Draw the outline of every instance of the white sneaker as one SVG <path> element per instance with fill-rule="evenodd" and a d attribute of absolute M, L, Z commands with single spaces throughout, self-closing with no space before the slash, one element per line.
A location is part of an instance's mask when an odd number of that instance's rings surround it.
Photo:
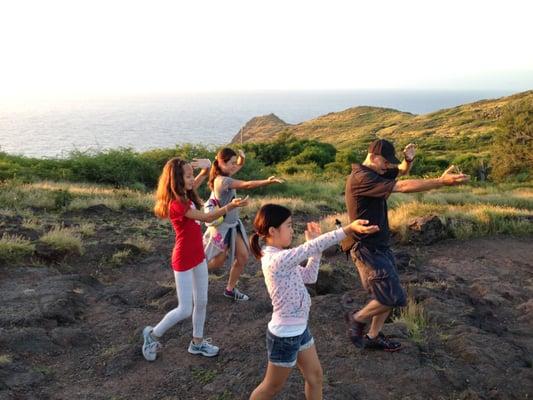
<path fill-rule="evenodd" d="M 144 342 L 142 347 L 142 351 L 144 358 L 148 361 L 155 361 L 157 356 L 157 352 L 162 348 L 160 342 L 153 338 L 152 333 L 154 327 L 146 326 L 143 330 L 142 334 Z"/>
<path fill-rule="evenodd" d="M 224 296 L 230 298 L 235 301 L 247 301 L 251 298 L 245 294 L 241 292 L 236 288 L 234 288 L 232 292 L 228 292 L 226 289 L 224 292 Z"/>
<path fill-rule="evenodd" d="M 192 354 L 200 354 L 206 357 L 213 357 L 219 354 L 219 347 L 211 344 L 211 338 L 206 338 L 200 343 L 196 345 L 192 340 L 188 348 L 188 352 Z"/>

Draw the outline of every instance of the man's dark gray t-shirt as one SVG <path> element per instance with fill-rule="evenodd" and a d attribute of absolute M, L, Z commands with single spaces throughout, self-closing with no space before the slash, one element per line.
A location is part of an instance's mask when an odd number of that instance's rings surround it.
<path fill-rule="evenodd" d="M 361 219 L 369 220 L 369 225 L 378 225 L 380 229 L 377 233 L 369 235 L 355 235 L 356 239 L 366 246 L 371 247 L 388 247 L 390 234 L 389 230 L 387 210 L 387 199 L 392 192 L 396 182 L 396 178 L 399 172 L 398 169 L 389 170 L 385 175 L 380 175 L 373 170 L 361 164 L 353 164 L 352 168 L 352 172 L 347 179 L 345 194 L 345 199 L 350 221 Z"/>

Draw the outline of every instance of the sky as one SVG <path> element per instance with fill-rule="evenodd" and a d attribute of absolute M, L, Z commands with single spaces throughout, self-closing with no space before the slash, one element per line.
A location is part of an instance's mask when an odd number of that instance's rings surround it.
<path fill-rule="evenodd" d="M 381 89 L 522 90 L 533 89 L 533 61 L 531 21 L 533 2 L 512 0 L 500 1 L 406 1 L 277 0 L 263 1 L 245 0 L 189 1 L 49 0 L 45 1 L 9 0 L 0 2 L 0 98 L 33 98 L 53 96 L 150 94 L 204 91 Z"/>

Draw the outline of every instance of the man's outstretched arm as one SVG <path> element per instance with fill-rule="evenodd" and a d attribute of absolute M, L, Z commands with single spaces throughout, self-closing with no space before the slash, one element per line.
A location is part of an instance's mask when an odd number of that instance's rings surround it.
<path fill-rule="evenodd" d="M 464 184 L 469 181 L 469 176 L 464 174 L 451 173 L 455 168 L 454 166 L 450 166 L 439 178 L 429 179 L 412 179 L 397 181 L 393 189 L 393 192 L 400 192 L 404 193 L 421 192 L 439 188 L 445 186 L 454 186 Z"/>

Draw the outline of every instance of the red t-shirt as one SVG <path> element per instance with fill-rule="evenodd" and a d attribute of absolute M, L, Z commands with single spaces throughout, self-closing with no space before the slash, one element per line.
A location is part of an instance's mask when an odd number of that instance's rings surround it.
<path fill-rule="evenodd" d="M 191 208 L 195 208 L 193 203 L 189 200 L 186 204 L 180 201 L 172 201 L 170 204 L 169 217 L 175 232 L 175 244 L 172 255 L 172 266 L 173 270 L 182 272 L 190 269 L 201 263 L 205 258 L 202 239 L 202 232 L 200 223 L 185 216 L 186 212 Z"/>

